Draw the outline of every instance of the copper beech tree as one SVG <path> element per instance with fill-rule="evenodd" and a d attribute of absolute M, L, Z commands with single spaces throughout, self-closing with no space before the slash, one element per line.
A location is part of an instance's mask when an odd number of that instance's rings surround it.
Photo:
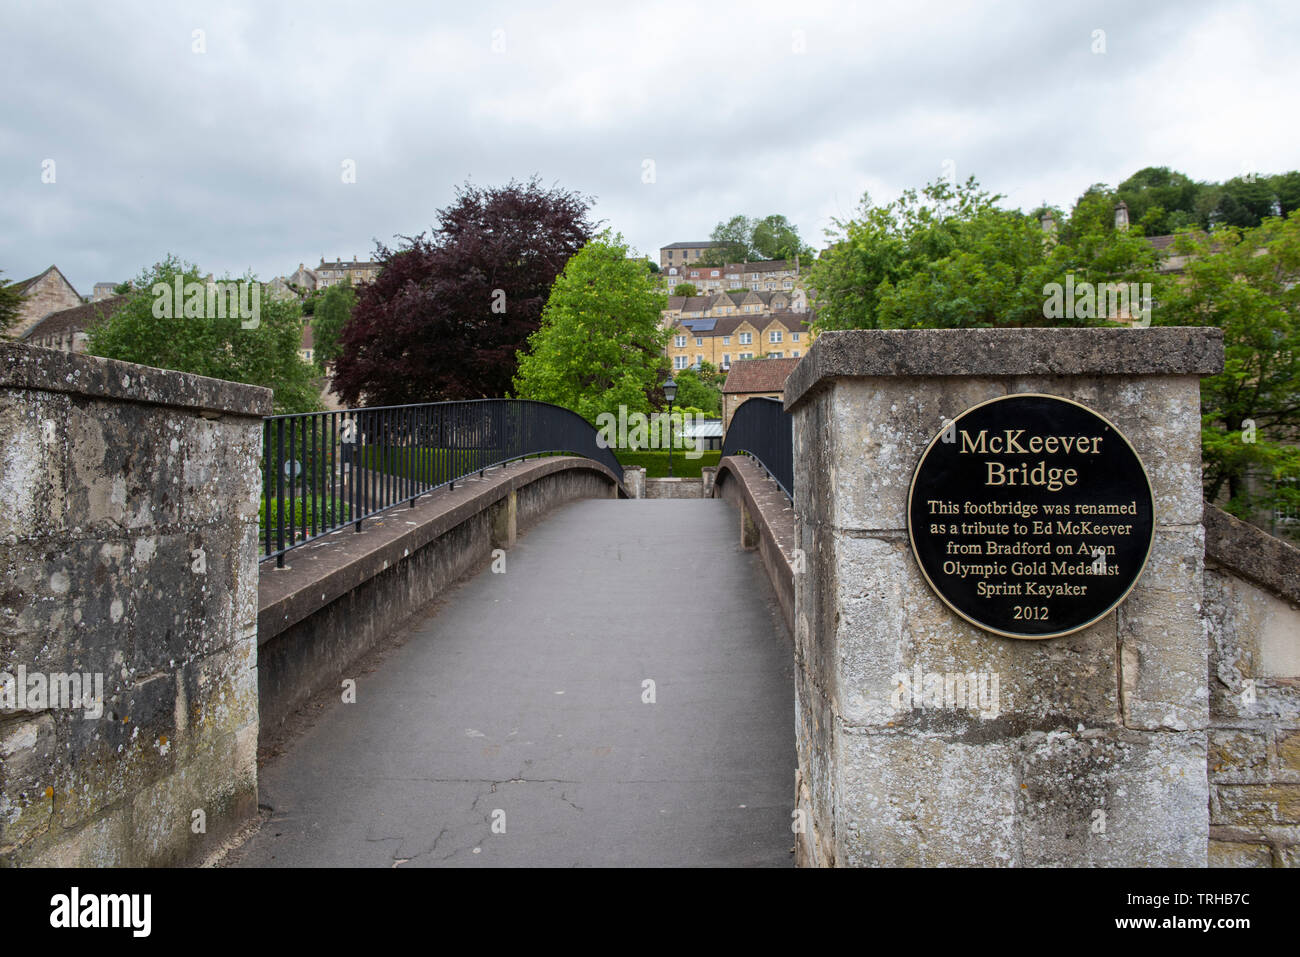
<path fill-rule="evenodd" d="M 555 187 L 544 189 L 535 177 L 524 184 L 516 181 L 492 189 L 468 184 L 457 190 L 455 202 L 439 212 L 433 233 L 403 238 L 396 250 L 378 244 L 376 257 L 384 266 L 375 282 L 362 287 L 352 316 L 341 332 L 333 382 L 336 393 L 349 405 L 381 405 L 505 396 L 517 369 L 516 355 L 537 328 L 552 285 L 570 258 L 589 240 L 595 228 L 588 218 L 592 198 Z"/>

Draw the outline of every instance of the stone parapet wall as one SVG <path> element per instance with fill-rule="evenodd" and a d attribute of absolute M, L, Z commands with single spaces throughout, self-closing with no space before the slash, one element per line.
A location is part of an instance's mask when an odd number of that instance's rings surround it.
<path fill-rule="evenodd" d="M 742 547 L 758 549 L 766 573 L 774 591 L 790 636 L 794 632 L 794 579 L 798 569 L 802 568 L 802 558 L 794 554 L 794 515 L 791 504 L 779 487 L 749 456 L 737 455 L 724 458 L 718 467 L 710 470 L 716 474 L 716 482 L 710 482 L 710 497 L 722 498 L 737 509 L 739 524 L 739 537 Z"/>
<path fill-rule="evenodd" d="M 624 493 L 615 474 L 601 464 L 581 457 L 549 456 L 487 469 L 483 476 L 471 476 L 421 497 L 413 507 L 396 507 L 365 521 L 359 534 L 350 526 L 287 553 L 285 569 L 263 562 L 258 601 L 260 715 L 263 745 L 268 744 L 298 708 L 323 689 L 336 688 L 379 643 L 459 580 L 494 559 L 494 549 L 510 549 L 519 535 L 562 504 L 581 499 L 616 497 Z"/>
<path fill-rule="evenodd" d="M 0 714 L 0 863 L 113 866 L 181 864 L 200 860 L 256 812 L 257 674 L 256 670 L 257 534 L 261 416 L 270 412 L 270 390 L 95 358 L 5 343 L 0 348 L 0 498 L 0 670 L 14 678 L 25 673 L 30 692 L 46 681 L 73 692 L 72 674 L 82 679 L 81 700 L 71 707 L 67 695 L 14 699 Z"/>
<path fill-rule="evenodd" d="M 1210 787 L 1210 864 L 1215 866 L 1300 867 L 1300 551 L 1207 503 L 1204 520 L 1207 536 L 1202 612 L 1209 641 L 1209 684 L 1210 718 L 1208 768 Z"/>
<path fill-rule="evenodd" d="M 696 478 L 648 478 L 644 479 L 645 499 L 667 499 L 700 498 L 705 497 L 702 479 Z"/>

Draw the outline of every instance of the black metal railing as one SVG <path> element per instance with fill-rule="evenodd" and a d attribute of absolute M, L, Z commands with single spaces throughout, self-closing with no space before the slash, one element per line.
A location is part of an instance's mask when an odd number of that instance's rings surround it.
<path fill-rule="evenodd" d="M 285 552 L 351 524 L 360 532 L 364 520 L 394 506 L 414 503 L 420 496 L 491 467 L 532 456 L 569 453 L 589 457 L 608 467 L 622 481 L 623 470 L 613 452 L 597 442 L 597 430 L 577 413 L 559 406 L 526 400 L 485 399 L 274 416 L 264 419 L 262 504 L 259 517 L 263 560 L 274 558 L 283 567 Z"/>
<path fill-rule="evenodd" d="M 721 458 L 742 453 L 751 456 L 776 482 L 788 498 L 793 502 L 793 446 L 792 417 L 785 411 L 781 400 L 767 397 L 754 397 L 742 403 L 736 410 L 726 431 Z"/>

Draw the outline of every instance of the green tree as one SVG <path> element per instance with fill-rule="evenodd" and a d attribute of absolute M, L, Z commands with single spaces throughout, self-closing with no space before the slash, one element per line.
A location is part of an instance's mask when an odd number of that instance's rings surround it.
<path fill-rule="evenodd" d="M 670 331 L 662 327 L 660 317 L 667 298 L 655 289 L 655 280 L 642 260 L 630 259 L 622 235 L 611 235 L 607 229 L 570 259 L 553 285 L 543 311 L 540 328 L 529 337 L 526 350 L 520 350 L 514 388 L 518 397 L 555 403 L 574 410 L 594 424 L 600 412 L 618 412 L 619 406 L 626 406 L 629 412 L 650 412 L 650 397 L 657 387 L 665 363 L 664 350 Z"/>
<path fill-rule="evenodd" d="M 248 329 L 238 316 L 187 316 L 179 303 L 173 309 L 156 308 L 162 300 L 154 294 L 155 283 L 173 287 L 178 275 L 184 283 L 204 283 L 198 268 L 169 255 L 165 260 L 141 272 L 131 299 L 104 321 L 89 329 L 88 353 L 101 356 L 272 388 L 275 413 L 317 411 L 321 406 L 319 395 L 311 383 L 312 367 L 300 359 L 302 324 L 298 302 L 278 301 L 261 290 L 258 322 Z"/>
<path fill-rule="evenodd" d="M 1184 174 L 1165 167 L 1145 167 L 1120 183 L 1116 191 L 1117 197 L 1127 204 L 1132 222 L 1141 224 L 1146 235 L 1164 235 L 1194 222 L 1197 199 L 1203 187 Z"/>
<path fill-rule="evenodd" d="M 898 200 L 881 207 L 874 204 L 868 194 L 863 195 L 856 216 L 847 220 L 835 220 L 827 235 L 832 241 L 810 268 L 808 282 L 814 291 L 818 313 L 817 324 L 820 329 L 880 328 L 880 299 L 927 264 L 939 261 L 958 247 L 958 228 L 982 211 L 995 209 L 999 196 L 982 191 L 972 176 L 963 185 L 941 180 L 927 185 L 919 192 L 913 189 L 905 190 Z"/>
<path fill-rule="evenodd" d="M 684 296 L 689 297 L 698 295 L 695 284 L 683 282 L 685 283 L 679 283 L 673 288 L 672 296 Z"/>
<path fill-rule="evenodd" d="M 1300 287 L 1294 283 L 1300 272 L 1300 212 L 1284 218 L 1268 218 L 1253 230 L 1224 226 L 1212 232 L 1184 231 L 1174 242 L 1176 252 L 1190 257 L 1181 276 L 1164 277 L 1158 290 L 1158 324 L 1218 326 L 1224 330 L 1225 372 L 1202 380 L 1202 439 L 1205 497 L 1212 502 L 1225 495 L 1227 510 L 1244 518 L 1257 519 L 1263 511 L 1279 507 L 1300 508 L 1300 451 L 1294 443 L 1300 438 Z"/>
<path fill-rule="evenodd" d="M 886 207 L 874 207 L 866 197 L 858 218 L 838 225 L 843 237 L 812 265 L 809 283 L 816 291 L 819 328 L 1009 327 L 1100 324 L 1105 317 L 1053 315 L 1046 307 L 1052 284 L 1114 282 L 1150 282 L 1154 279 L 1155 254 L 1138 227 L 1118 231 L 1114 224 L 1115 192 L 1097 185 L 1084 194 L 1054 237 L 1043 233 L 1038 210 L 1029 215 L 995 206 L 998 196 L 985 193 L 973 178 L 958 186 L 942 181 L 928 185 L 919 192 L 910 190 Z"/>
<path fill-rule="evenodd" d="M 753 226 L 751 237 L 751 246 L 760 258 L 768 260 L 793 260 L 797 257 L 810 258 L 814 252 L 801 241 L 797 230 L 784 215 L 774 214 L 757 221 Z"/>
<path fill-rule="evenodd" d="M 311 324 L 315 365 L 323 372 L 340 352 L 339 337 L 344 326 L 349 320 L 357 298 L 350 281 L 344 281 L 326 288 L 314 308 Z"/>
<path fill-rule="evenodd" d="M 706 250 L 699 261 L 700 265 L 720 266 L 729 263 L 742 262 L 760 258 L 752 245 L 754 222 L 744 215 L 736 215 L 729 220 L 717 223 L 709 238 L 714 245 Z"/>
<path fill-rule="evenodd" d="M 8 329 L 17 322 L 22 305 L 23 298 L 12 285 L 11 281 L 0 279 L 0 336 L 5 335 Z"/>
<path fill-rule="evenodd" d="M 814 254 L 813 250 L 802 242 L 796 229 L 784 215 L 774 214 L 760 219 L 752 219 L 743 215 L 737 215 L 716 225 L 710 238 L 715 245 L 707 250 L 699 261 L 700 265 L 718 266 L 740 262 L 785 259 L 791 260 L 798 256 L 810 259 Z"/>
<path fill-rule="evenodd" d="M 678 371 L 674 375 L 678 390 L 674 404 L 674 408 L 698 410 L 710 416 L 721 416 L 721 388 L 723 378 L 718 369 L 708 362 L 701 362 L 699 369 L 690 368 Z"/>

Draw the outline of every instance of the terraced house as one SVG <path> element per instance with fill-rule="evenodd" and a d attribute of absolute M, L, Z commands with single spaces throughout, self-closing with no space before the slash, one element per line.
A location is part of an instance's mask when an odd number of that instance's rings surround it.
<path fill-rule="evenodd" d="M 679 283 L 690 283 L 702 294 L 718 293 L 729 290 L 746 289 L 753 291 L 793 291 L 800 288 L 800 266 L 797 257 L 794 261 L 778 260 L 728 264 L 724 266 L 705 266 L 686 264 L 662 267 L 661 274 L 669 292 Z"/>
<path fill-rule="evenodd" d="M 729 369 L 735 361 L 767 357 L 782 358 L 800 358 L 806 351 L 811 335 L 806 326 L 808 314 L 787 312 L 766 315 L 729 315 L 718 318 L 691 318 L 675 321 L 667 352 L 675 370 L 697 367 L 705 361 L 721 369 Z"/>

